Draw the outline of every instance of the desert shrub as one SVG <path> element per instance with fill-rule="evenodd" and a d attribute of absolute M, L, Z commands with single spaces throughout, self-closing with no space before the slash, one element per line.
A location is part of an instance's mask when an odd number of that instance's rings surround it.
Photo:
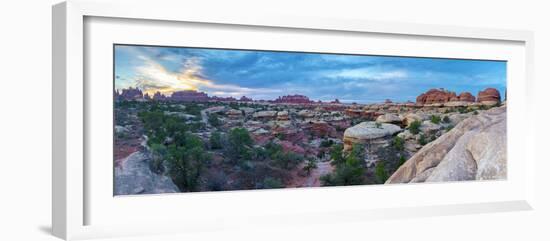
<path fill-rule="evenodd" d="M 448 125 L 445 129 L 447 132 L 453 129 L 455 127 L 452 125 Z"/>
<path fill-rule="evenodd" d="M 222 136 L 220 132 L 213 132 L 209 140 L 211 149 L 220 149 L 223 147 L 222 140 Z"/>
<path fill-rule="evenodd" d="M 188 114 L 195 115 L 197 116 L 201 114 L 200 112 L 202 108 L 198 105 L 195 103 L 188 103 L 185 108 L 185 112 Z"/>
<path fill-rule="evenodd" d="M 217 114 L 213 113 L 213 114 L 208 115 L 208 121 L 213 127 L 217 127 L 221 126 L 222 123 L 221 122 Z"/>
<path fill-rule="evenodd" d="M 210 158 L 209 154 L 204 149 L 201 143 L 197 142 L 195 138 L 189 137 L 190 140 L 181 146 L 173 144 L 168 147 L 168 158 L 167 158 L 169 169 L 169 174 L 173 181 L 181 191 L 197 191 L 199 186 L 199 182 L 203 166 Z"/>
<path fill-rule="evenodd" d="M 409 127 L 409 131 L 413 134 L 418 134 L 420 130 L 419 129 L 421 125 L 421 122 L 418 120 L 416 120 L 412 122 L 411 123 Z"/>
<path fill-rule="evenodd" d="M 421 145 L 426 145 L 427 143 L 426 136 L 423 134 L 422 133 L 419 137 L 418 143 Z"/>
<path fill-rule="evenodd" d="M 375 127 L 377 128 L 381 128 L 382 124 L 378 122 L 375 122 Z"/>
<path fill-rule="evenodd" d="M 332 164 L 335 165 L 344 162 L 343 151 L 343 145 L 341 144 L 336 144 L 332 146 L 330 152 L 330 156 L 332 160 Z"/>
<path fill-rule="evenodd" d="M 308 174 L 306 175 L 310 175 L 312 170 L 316 168 L 317 168 L 317 162 L 313 159 L 309 159 L 305 166 L 304 165 L 303 170 Z"/>
<path fill-rule="evenodd" d="M 246 129 L 242 128 L 234 128 L 229 131 L 228 136 L 228 145 L 226 151 L 229 157 L 234 161 L 238 161 L 252 158 L 251 157 L 251 145 L 254 143 L 249 133 Z"/>
<path fill-rule="evenodd" d="M 273 159 L 273 158 L 277 153 L 282 152 L 283 149 L 282 146 L 274 142 L 268 142 L 265 146 L 265 151 L 266 149 L 267 156 Z"/>
<path fill-rule="evenodd" d="M 398 166 L 399 167 L 405 163 L 406 161 L 406 159 L 404 155 L 402 155 L 399 157 L 399 161 Z"/>
<path fill-rule="evenodd" d="M 364 151 L 364 147 L 361 145 L 354 145 L 351 152 L 340 162 L 332 162 L 336 167 L 333 173 L 321 176 L 321 181 L 323 186 L 330 186 L 353 185 L 360 185 L 365 183 L 365 172 Z"/>
<path fill-rule="evenodd" d="M 450 123 L 450 119 L 449 116 L 444 116 L 442 120 L 444 124 L 445 123 Z"/>
<path fill-rule="evenodd" d="M 473 112 L 474 115 L 478 115 L 479 113 L 477 110 Z"/>
<path fill-rule="evenodd" d="M 281 152 L 283 151 L 274 154 L 272 157 L 273 164 L 278 167 L 288 170 L 289 170 L 295 167 L 304 160 L 304 156 L 293 152 Z"/>
<path fill-rule="evenodd" d="M 150 162 L 150 169 L 154 172 L 158 174 L 162 173 L 165 171 L 163 165 L 164 161 L 168 154 L 168 151 L 165 145 L 155 143 L 151 145 L 150 149 L 152 158 Z"/>
<path fill-rule="evenodd" d="M 320 147 L 325 147 L 323 148 L 331 147 L 334 143 L 334 141 L 329 139 L 327 139 L 323 140 L 320 144 Z"/>
<path fill-rule="evenodd" d="M 394 137 L 392 141 L 392 145 L 398 150 L 400 151 L 404 150 L 404 141 L 405 143 L 404 139 L 397 136 L 395 137 Z"/>
<path fill-rule="evenodd" d="M 386 181 L 389 177 L 385 168 L 385 165 L 383 160 L 379 160 L 376 164 L 375 171 L 375 176 L 378 184 L 379 183 L 385 183 Z"/>
<path fill-rule="evenodd" d="M 219 191 L 224 190 L 227 182 L 227 176 L 222 172 L 216 172 L 211 174 L 205 179 L 207 180 L 206 187 L 211 191 Z"/>
<path fill-rule="evenodd" d="M 280 188 L 284 188 L 284 185 L 281 180 L 277 178 L 267 177 L 263 179 L 263 188 L 267 189 Z"/>
<path fill-rule="evenodd" d="M 431 115 L 430 120 L 431 122 L 435 124 L 439 124 L 441 121 L 441 120 L 440 116 L 436 115 Z"/>

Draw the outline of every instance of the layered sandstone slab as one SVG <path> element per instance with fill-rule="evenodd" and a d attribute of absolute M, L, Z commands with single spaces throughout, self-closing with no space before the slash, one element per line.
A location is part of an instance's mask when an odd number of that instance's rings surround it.
<path fill-rule="evenodd" d="M 493 180 L 506 178 L 506 107 L 498 107 L 483 112 L 478 115 L 474 115 L 456 125 L 453 129 L 422 148 L 406 162 L 388 179 L 386 183 L 433 182 L 472 180 Z"/>
<path fill-rule="evenodd" d="M 371 122 L 369 121 L 360 123 L 345 130 L 343 139 L 344 143 L 344 151 L 349 151 L 354 144 L 363 144 L 380 141 L 386 137 L 391 136 L 398 132 L 402 130 L 399 126 L 392 124 Z"/>
<path fill-rule="evenodd" d="M 376 119 L 376 122 L 383 123 L 387 123 L 401 125 L 403 121 L 403 119 L 397 115 L 395 114 L 389 113 L 378 116 Z"/>

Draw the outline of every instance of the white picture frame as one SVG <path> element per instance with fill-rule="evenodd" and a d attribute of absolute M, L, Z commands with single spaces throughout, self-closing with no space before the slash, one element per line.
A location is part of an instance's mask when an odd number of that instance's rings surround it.
<path fill-rule="evenodd" d="M 344 19 L 303 18 L 298 16 L 283 16 L 267 13 L 228 13 L 224 15 L 211 15 L 206 9 L 194 8 L 192 4 L 175 1 L 136 2 L 117 1 L 103 2 L 79 0 L 72 0 L 53 6 L 53 13 L 53 166 L 52 223 L 54 235 L 64 239 L 78 239 L 130 235 L 184 232 L 251 225 L 290 225 L 305 222 L 320 223 L 329 215 L 331 222 L 472 213 L 523 210 L 531 210 L 534 194 L 534 125 L 524 125 L 521 134 L 517 130 L 521 123 L 529 123 L 530 109 L 533 66 L 533 34 L 528 31 L 488 29 L 465 27 L 397 23 Z M 88 98 L 95 98 L 87 92 L 100 86 L 90 86 L 84 79 L 88 77 L 86 68 L 95 68 L 92 60 L 87 59 L 87 34 L 105 34 L 99 27 L 92 30 L 86 28 L 86 20 L 106 18 L 129 22 L 133 21 L 154 22 L 149 28 L 153 32 L 159 25 L 198 24 L 221 26 L 225 29 L 250 27 L 256 30 L 275 29 L 279 32 L 298 31 L 305 33 L 313 31 L 317 34 L 342 33 L 371 34 L 399 39 L 418 38 L 442 42 L 441 52 L 432 52 L 433 57 L 445 52 L 449 44 L 470 46 L 481 51 L 483 46 L 497 46 L 482 55 L 497 58 L 494 52 L 507 46 L 515 46 L 503 60 L 514 62 L 509 82 L 509 151 L 511 160 L 517 160 L 508 168 L 521 171 L 504 181 L 488 182 L 443 183 L 439 184 L 375 186 L 366 188 L 354 187 L 257 191 L 242 191 L 218 193 L 159 195 L 117 198 L 103 195 L 101 201 L 95 191 L 104 184 L 95 185 L 94 176 L 105 170 L 86 159 L 90 156 L 86 139 L 90 132 L 86 123 L 100 115 L 90 115 L 91 109 Z M 407 202 L 384 200 L 384 192 L 405 193 L 412 196 L 429 195 L 449 188 L 459 194 L 470 190 L 469 196 L 459 199 L 452 195 L 437 201 L 416 199 Z M 297 209 L 290 204 L 302 204 L 313 197 L 324 200 L 335 195 L 341 198 L 330 199 L 337 204 L 347 204 L 345 209 L 331 206 L 321 210 L 320 205 Z M 143 217 L 124 217 L 124 210 L 117 213 L 111 204 L 132 207 L 149 206 L 151 210 L 143 212 Z M 204 218 L 197 218 L 198 212 L 191 212 L 211 207 L 221 200 L 236 205 L 230 210 L 212 208 L 219 214 L 206 214 Z M 296 199 L 297 203 L 282 202 L 268 211 L 257 205 L 242 205 L 243 199 L 269 203 L 279 199 L 285 200 Z M 182 218 L 179 212 L 164 212 L 161 220 L 155 213 L 161 210 L 167 211 L 184 202 L 194 210 L 186 209 L 194 220 Z M 162 41 L 166 44 L 177 44 L 167 40 L 143 39 L 131 37 L 125 40 L 146 45 L 149 41 Z M 368 201 L 370 207 L 361 208 L 361 204 L 367 201 L 345 199 L 351 197 L 367 197 L 373 194 L 379 196 Z M 470 56 L 466 53 L 447 51 L 447 56 L 463 54 L 463 58 L 475 58 L 476 53 Z M 489 189 L 498 190 L 493 197 L 485 197 L 483 193 Z M 194 9 L 183 16 L 178 9 Z M 89 169 L 101 170 L 93 174 L 86 174 Z M 100 217 L 97 222 L 89 219 L 93 216 Z M 339 52 L 358 50 L 342 48 Z M 158 205 L 167 207 L 163 209 L 151 208 Z M 112 168 L 103 173 L 109 177 Z M 106 222 L 109 214 L 114 222 Z M 128 27 L 123 24 L 117 28 Z M 287 45 L 287 50 L 293 46 Z"/>

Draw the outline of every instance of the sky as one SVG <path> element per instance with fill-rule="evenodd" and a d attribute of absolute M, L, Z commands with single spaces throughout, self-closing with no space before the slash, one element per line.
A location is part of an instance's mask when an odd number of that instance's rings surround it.
<path fill-rule="evenodd" d="M 337 98 L 344 103 L 375 103 L 390 99 L 395 102 L 415 101 L 417 96 L 432 88 L 442 88 L 458 93 L 467 91 L 477 96 L 478 91 L 491 87 L 498 89 L 503 97 L 506 86 L 506 62 L 500 61 L 405 57 L 288 52 L 171 47 L 115 45 L 114 53 L 115 61 L 115 89 L 137 87 L 150 94 L 159 91 L 167 95 L 179 90 L 192 90 L 203 91 L 211 96 L 236 97 L 246 96 L 258 100 L 272 100 L 279 96 L 298 94 L 305 95 L 314 100 L 331 101 Z"/>

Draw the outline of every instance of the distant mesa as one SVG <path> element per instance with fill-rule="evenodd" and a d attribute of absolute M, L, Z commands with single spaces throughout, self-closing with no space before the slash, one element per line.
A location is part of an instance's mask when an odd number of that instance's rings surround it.
<path fill-rule="evenodd" d="M 306 104 L 313 103 L 307 96 L 301 95 L 288 95 L 284 96 L 281 96 L 274 100 L 273 103 L 282 103 L 301 104 Z"/>
<path fill-rule="evenodd" d="M 167 98 L 166 96 L 158 91 L 153 95 L 153 100 L 162 101 L 166 100 Z"/>
<path fill-rule="evenodd" d="M 116 91 L 115 93 L 116 97 L 117 97 L 122 100 L 132 100 L 143 99 L 143 93 L 140 89 L 131 87 L 127 89 L 122 89 L 122 91 L 120 92 Z"/>
<path fill-rule="evenodd" d="M 207 101 L 211 98 L 205 93 L 192 90 L 184 90 L 182 91 L 177 91 L 173 93 L 172 94 L 170 98 L 171 100 L 176 101 L 190 102 L 193 101 Z"/>
<path fill-rule="evenodd" d="M 253 101 L 253 99 L 245 96 L 243 96 L 238 100 L 241 101 L 245 102 L 249 102 Z"/>
<path fill-rule="evenodd" d="M 205 100 L 194 100 L 197 101 L 208 101 L 225 102 L 234 102 L 238 100 L 233 97 L 222 97 L 214 96 L 210 98 Z"/>

